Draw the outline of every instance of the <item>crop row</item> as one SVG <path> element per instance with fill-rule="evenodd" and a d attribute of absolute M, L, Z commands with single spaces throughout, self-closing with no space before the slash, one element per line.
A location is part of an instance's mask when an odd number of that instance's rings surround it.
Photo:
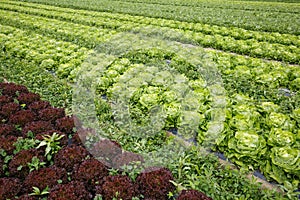
<path fill-rule="evenodd" d="M 182 36 L 190 42 L 195 42 L 200 45 L 206 47 L 211 47 L 227 51 L 231 51 L 242 54 L 247 54 L 253 56 L 285 61 L 292 63 L 298 63 L 300 59 L 299 54 L 300 56 L 299 49 L 295 46 L 287 46 L 279 44 L 273 44 L 266 42 L 258 42 L 252 39 L 246 40 L 236 40 L 232 37 L 217 35 L 206 35 L 199 32 L 186 31 L 182 31 L 178 29 L 169 29 L 175 33 L 166 32 L 166 28 L 162 28 L 154 26 L 150 26 L 146 27 L 139 24 L 139 27 L 133 28 L 134 31 L 149 33 L 154 32 L 154 34 L 161 34 L 165 37 L 168 37 L 172 39 L 182 40 Z M 63 35 L 65 40 L 70 41 L 78 41 L 80 45 L 84 44 L 89 47 L 93 47 L 109 37 L 116 32 L 103 29 L 103 33 L 99 33 L 97 28 L 69 23 L 53 19 L 47 19 L 40 17 L 33 17 L 25 14 L 3 11 L 3 14 L 1 18 L 3 23 L 8 24 L 14 24 L 18 27 L 26 29 L 35 29 L 40 28 L 39 33 L 50 33 L 60 39 L 61 35 Z M 129 22 L 127 28 L 129 30 L 137 25 Z M 81 30 L 76 33 L 72 32 L 75 27 Z M 66 31 L 62 30 L 57 30 L 61 27 L 67 29 Z M 95 35 L 91 39 L 89 35 Z M 65 28 L 69 25 L 69 28 Z M 175 35 L 175 38 L 172 36 Z"/>
<path fill-rule="evenodd" d="M 55 38 L 62 40 L 73 42 L 81 46 L 92 48 L 106 39 L 111 35 L 115 33 L 115 31 L 105 30 L 107 29 L 101 29 L 94 27 L 87 26 L 79 24 L 75 24 L 52 19 L 45 18 L 36 16 L 32 16 L 13 12 L 0 11 L 1 15 L 1 20 L 0 18 L 2 24 L 10 25 L 12 24 L 18 28 L 28 29 L 37 33 L 54 36 L 55 34 Z"/>
<path fill-rule="evenodd" d="M 261 3 L 254 2 L 245 4 L 244 2 L 238 2 L 238 1 L 227 3 L 229 2 L 223 2 L 221 5 L 219 1 L 200 1 L 191 0 L 187 1 L 177 0 L 172 0 L 162 1 L 164 2 L 157 0 L 140 0 L 136 1 L 130 0 L 124 0 L 127 2 L 131 2 L 145 4 L 157 4 L 161 5 L 178 6 L 182 6 L 186 7 L 187 6 L 191 7 L 208 8 L 225 9 L 238 10 L 242 10 L 249 11 L 247 10 L 258 11 L 273 12 L 294 13 L 299 13 L 299 9 L 293 10 L 294 7 L 298 8 L 299 6 L 295 4 L 286 4 L 278 3 L 276 4 L 268 2 Z M 115 0 L 113 1 L 117 1 L 119 0 Z"/>
<path fill-rule="evenodd" d="M 153 36 L 158 35 L 163 38 L 166 39 L 178 41 L 185 43 L 190 43 L 198 45 L 205 47 L 217 49 L 222 50 L 228 52 L 232 52 L 244 55 L 248 55 L 254 57 L 270 59 L 292 63 L 298 64 L 300 59 L 299 54 L 299 49 L 295 46 L 286 46 L 278 44 L 274 44 L 266 42 L 258 42 L 252 39 L 246 40 L 236 40 L 231 37 L 224 37 L 218 34 L 214 35 L 207 35 L 200 33 L 195 33 L 191 31 L 173 31 L 166 28 L 156 29 L 152 26 L 145 26 L 142 28 L 136 28 L 134 31 L 143 33 L 149 36 Z"/>
<path fill-rule="evenodd" d="M 165 5 L 153 5 L 127 2 L 113 1 L 92 1 L 88 4 L 81 2 L 76 2 L 68 0 L 60 1 L 53 1 L 49 2 L 44 0 L 28 0 L 28 2 L 40 3 L 57 6 L 99 11 L 110 12 L 123 13 L 142 16 L 170 19 L 181 21 L 193 22 L 197 22 L 215 25 L 225 26 L 234 26 L 251 30 L 286 33 L 299 34 L 298 14 L 280 13 L 272 11 L 267 12 L 224 9 L 220 9 L 216 12 L 213 12 L 215 8 L 182 7 Z M 179 15 L 176 13 L 182 13 Z M 243 18 L 239 17 L 243 15 Z"/>
<path fill-rule="evenodd" d="M 298 3 L 298 1 L 296 0 L 245 0 L 250 2 L 254 1 L 263 2 L 273 2 L 288 3 Z M 242 0 L 237 0 L 240 1 L 244 1 Z"/>
<path fill-rule="evenodd" d="M 294 45 L 298 47 L 300 46 L 299 37 L 291 34 L 286 34 L 252 31 L 234 27 L 215 26 L 204 24 L 198 23 L 184 22 L 171 20 L 161 19 L 155 19 L 147 17 L 134 16 L 123 14 L 110 13 L 102 12 L 97 12 L 82 10 L 78 10 L 48 6 L 37 4 L 23 2 L 5 1 L 1 6 L 2 9 L 4 9 L 32 14 L 39 15 L 51 18 L 62 19 L 78 23 L 81 23 L 89 25 L 103 26 L 108 19 L 107 22 L 111 22 L 111 27 L 117 27 L 115 28 L 122 26 L 117 22 L 119 21 L 124 23 L 124 21 L 137 23 L 144 25 L 154 25 L 162 27 L 167 27 L 177 29 L 185 30 L 189 30 L 195 32 L 200 32 L 204 34 L 208 34 L 213 35 L 218 34 L 224 36 L 229 36 L 235 39 L 240 39 L 244 40 L 249 39 L 254 39 L 258 41 L 263 41 L 273 43 L 278 43 L 286 45 Z M 46 10 L 51 11 L 51 13 L 44 11 Z M 83 19 L 82 15 L 86 15 Z M 109 25 L 108 23 L 105 24 Z"/>
<path fill-rule="evenodd" d="M 1 39 L 1 49 L 6 52 L 8 57 L 17 57 L 23 59 L 30 60 L 36 64 L 39 65 L 45 69 L 53 72 L 55 71 L 59 77 L 63 77 L 66 75 L 66 71 L 68 71 L 80 65 L 85 58 L 88 49 L 79 47 L 78 46 L 68 42 L 59 41 L 37 34 L 27 32 L 8 26 L 0 25 Z"/>
<path fill-rule="evenodd" d="M 287 113 L 298 107 L 300 103 L 296 96 L 299 95 L 300 68 L 297 66 L 285 65 L 278 62 L 267 62 L 260 59 L 247 57 L 221 52 L 211 50 L 207 50 L 207 53 L 210 54 L 215 63 L 222 74 L 224 82 L 228 85 L 227 91 L 231 91 L 231 88 L 235 88 L 235 92 L 240 92 L 246 94 L 259 102 L 267 100 L 282 105 L 282 111 Z M 289 99 L 285 97 L 289 95 Z"/>

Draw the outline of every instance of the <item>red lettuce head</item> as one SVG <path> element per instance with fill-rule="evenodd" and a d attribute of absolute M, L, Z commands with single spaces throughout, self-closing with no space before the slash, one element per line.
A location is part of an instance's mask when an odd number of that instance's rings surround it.
<path fill-rule="evenodd" d="M 5 95 L 1 95 L 0 98 L 0 108 L 5 104 L 13 102 L 13 98 L 9 96 Z"/>
<path fill-rule="evenodd" d="M 29 131 L 31 132 L 35 135 L 46 132 L 54 129 L 51 123 L 47 121 L 33 121 L 28 123 L 27 123 L 23 129 L 22 130 L 23 137 L 28 137 L 28 135 L 27 135 Z"/>
<path fill-rule="evenodd" d="M 21 181 L 17 178 L 13 178 L 9 177 L 7 178 L 0 178 L 0 186 L 1 184 L 0 191 L 0 200 L 12 199 L 13 198 L 18 194 L 21 188 Z"/>
<path fill-rule="evenodd" d="M 2 115 L 8 118 L 11 115 L 15 113 L 20 110 L 20 105 L 16 103 L 12 102 L 5 104 L 2 106 L 1 113 Z"/>
<path fill-rule="evenodd" d="M 43 161 L 42 155 L 41 157 L 36 149 L 30 149 L 28 150 L 22 150 L 16 154 L 10 162 L 9 165 L 9 171 L 10 175 L 17 177 L 21 179 L 25 179 L 25 178 L 29 173 L 30 169 L 27 164 L 31 162 L 33 157 L 35 156 L 39 158 L 41 162 L 42 161 Z M 20 169 L 17 168 L 21 166 L 23 167 Z"/>
<path fill-rule="evenodd" d="M 69 117 L 67 116 L 56 120 L 55 125 L 56 123 L 56 129 L 66 133 L 69 134 L 73 133 L 73 128 L 75 127 L 74 122 L 74 121 L 73 117 Z"/>
<path fill-rule="evenodd" d="M 93 158 L 86 160 L 74 167 L 73 174 L 72 173 L 73 180 L 77 180 L 82 182 L 85 183 L 85 184 L 90 191 L 93 191 L 95 188 L 96 184 L 102 183 L 104 177 L 108 176 L 108 170 L 104 164 L 103 164 L 99 161 Z"/>
<path fill-rule="evenodd" d="M 44 121 L 51 121 L 49 122 L 54 123 L 56 120 L 65 116 L 65 112 L 63 108 L 45 108 L 47 109 L 40 110 L 39 113 L 39 118 Z"/>
<path fill-rule="evenodd" d="M 21 110 L 10 116 L 9 120 L 10 124 L 18 125 L 23 127 L 26 124 L 30 122 L 35 120 L 36 116 L 32 111 L 26 110 Z"/>
<path fill-rule="evenodd" d="M 138 191 L 136 186 L 131 180 L 128 176 L 121 175 L 117 175 L 115 176 L 109 176 L 105 177 L 104 182 L 101 186 L 96 186 L 96 194 L 101 194 L 104 198 L 105 199 L 112 199 L 117 196 L 117 199 L 130 200 L 134 197 L 139 196 Z"/>
<path fill-rule="evenodd" d="M 32 103 L 40 100 L 40 95 L 30 92 L 26 93 L 23 93 L 18 96 L 17 101 L 18 99 L 19 104 L 24 104 L 28 105 Z"/>
<path fill-rule="evenodd" d="M 1 86 L 2 91 L 2 95 L 7 95 L 9 96 L 16 97 L 20 94 L 24 93 L 28 93 L 29 92 L 28 90 L 25 86 L 14 84 L 16 83 L 2 83 Z"/>
<path fill-rule="evenodd" d="M 25 194 L 20 196 L 16 199 L 19 200 L 37 200 L 40 199 L 36 196 L 31 195 L 27 194 Z"/>
<path fill-rule="evenodd" d="M 43 101 L 39 100 L 41 101 L 36 101 L 32 103 L 28 106 L 28 109 L 36 113 L 37 115 L 38 113 L 38 111 L 51 107 L 50 103 L 46 101 Z"/>
<path fill-rule="evenodd" d="M 13 154 L 13 149 L 14 151 L 15 147 L 13 144 L 17 141 L 17 137 L 13 136 L 9 136 L 5 137 L 0 137 L 0 149 L 6 150 L 5 151 L 9 154 Z"/>
<path fill-rule="evenodd" d="M 199 191 L 195 190 L 183 190 L 177 198 L 177 200 L 212 200 L 212 198 L 206 196 L 206 195 Z"/>
<path fill-rule="evenodd" d="M 71 139 L 71 144 L 78 145 L 83 145 L 83 141 L 80 139 L 83 138 L 83 137 L 78 131 L 74 134 L 73 135 Z"/>
<path fill-rule="evenodd" d="M 55 155 L 54 160 L 55 165 L 59 167 L 64 168 L 69 172 L 72 171 L 73 167 L 77 164 L 81 163 L 89 154 L 87 150 L 84 148 L 80 146 L 70 145 L 72 146 L 67 146 L 63 148 Z"/>
<path fill-rule="evenodd" d="M 29 174 L 25 179 L 23 183 L 22 192 L 25 193 L 30 193 L 32 192 L 32 188 L 35 187 L 39 188 L 41 190 L 45 189 L 48 186 L 50 189 L 57 184 L 58 184 L 58 180 L 62 180 L 63 184 L 67 182 L 67 173 L 65 169 L 56 167 L 57 166 L 50 166 L 52 167 L 42 168 L 38 169 L 31 172 Z"/>
<path fill-rule="evenodd" d="M 77 199 L 84 200 L 88 200 L 92 199 L 92 195 L 87 191 L 83 183 L 78 181 L 74 181 L 64 184 L 59 184 L 52 188 L 50 191 L 48 198 L 48 200 L 79 200 Z"/>
<path fill-rule="evenodd" d="M 13 136 L 19 136 L 21 135 L 16 129 L 13 125 L 5 124 L 0 124 L 0 137 L 3 136 L 1 137 L 6 137 L 10 135 Z"/>
<path fill-rule="evenodd" d="M 166 168 L 152 167 L 146 169 L 144 169 L 146 170 L 137 176 L 136 182 L 139 186 L 139 189 L 143 196 L 147 199 L 165 200 L 166 199 L 169 192 L 173 192 L 175 190 L 175 186 L 169 181 L 173 181 L 174 179 L 171 172 Z"/>

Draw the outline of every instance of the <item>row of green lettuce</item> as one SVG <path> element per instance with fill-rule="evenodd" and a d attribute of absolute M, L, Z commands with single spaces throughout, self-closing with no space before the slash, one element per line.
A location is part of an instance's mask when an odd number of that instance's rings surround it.
<path fill-rule="evenodd" d="M 7 52 L 7 56 L 20 58 L 21 59 L 31 60 L 37 65 L 39 65 L 50 72 L 54 73 L 55 72 L 58 77 L 63 77 L 68 74 L 68 70 L 71 70 L 80 65 L 85 58 L 85 56 L 88 52 L 86 48 L 83 48 L 71 43 L 57 40 L 47 37 L 40 35 L 27 32 L 8 26 L 4 26 L 0 25 L 1 43 L 1 49 L 6 52 Z"/>
<path fill-rule="evenodd" d="M 221 5 L 219 0 L 208 1 L 204 0 L 199 1 L 197 0 L 190 0 L 186 1 L 180 0 L 166 0 L 162 2 L 163 1 L 155 0 L 124 0 L 127 2 L 136 2 L 148 4 L 159 4 L 164 5 L 185 6 L 200 7 L 221 8 L 228 9 L 249 10 L 255 10 L 266 11 L 287 12 L 295 12 L 300 13 L 296 11 L 298 10 L 292 11 L 291 10 L 295 4 L 277 4 L 267 3 L 269 2 L 265 0 L 261 0 L 265 2 L 266 3 L 259 2 L 255 2 L 249 3 L 241 2 L 242 0 L 233 1 L 229 2 L 229 1 L 222 2 L 222 4 Z M 288 1 L 280 0 L 278 1 L 280 2 L 284 2 L 293 1 L 291 0 L 286 0 Z M 113 1 L 117 1 L 119 0 L 115 0 Z M 274 1 L 272 2 L 276 2 L 276 0 Z"/>
<path fill-rule="evenodd" d="M 75 21 L 74 16 L 67 13 L 63 13 L 37 9 L 32 13 L 32 9 L 25 8 L 21 6 L 11 5 L 13 6 L 2 6 L 6 9 L 15 10 L 16 12 L 1 11 L 3 14 L 1 18 L 1 23 L 9 25 L 12 24 L 20 28 L 27 29 L 32 29 L 44 34 L 48 33 L 53 34 L 60 39 L 62 38 L 69 41 L 72 40 L 89 47 L 93 47 L 98 43 L 108 36 L 115 34 L 114 30 L 121 31 L 132 31 L 137 32 L 146 31 L 147 34 L 163 34 L 167 37 L 176 38 L 185 42 L 193 43 L 205 47 L 210 47 L 231 52 L 270 59 L 285 61 L 291 63 L 300 63 L 300 54 L 298 46 L 299 37 L 295 36 L 278 35 L 280 40 L 294 45 L 286 45 L 275 43 L 269 43 L 269 41 L 260 41 L 253 38 L 251 39 L 235 39 L 234 37 L 218 34 L 229 32 L 221 29 L 213 32 L 213 35 L 207 31 L 203 33 L 193 29 L 189 30 L 190 24 L 183 24 L 177 28 L 169 27 L 168 29 L 168 24 L 172 27 L 171 22 L 166 23 L 164 22 L 152 25 L 147 25 L 150 20 L 147 19 L 143 24 L 144 19 L 140 19 L 138 23 L 129 21 L 124 22 L 117 19 L 107 19 L 100 18 L 96 20 L 89 16 L 76 14 L 77 16 Z M 88 24 L 88 26 L 74 24 L 51 19 L 46 19 L 42 17 L 34 17 L 30 15 L 17 13 L 21 11 L 44 16 L 58 18 L 61 20 L 66 20 L 82 24 Z M 73 28 L 82 30 L 77 34 L 70 35 L 69 33 Z M 99 33 L 97 28 L 98 26 L 108 28 L 108 30 L 104 29 Z M 241 35 L 241 31 L 235 32 L 234 29 L 232 34 Z M 89 34 L 93 35 L 90 37 L 84 37 Z M 264 34 L 261 38 L 268 34 Z M 52 23 L 52 26 L 47 25 Z M 285 38 L 291 38 L 290 40 Z M 276 39 L 272 36 L 271 38 Z"/>
<path fill-rule="evenodd" d="M 62 0 L 47 1 L 45 0 L 26 0 L 26 2 L 40 3 L 50 5 L 72 8 L 99 11 L 104 12 L 121 13 L 134 15 L 176 20 L 190 22 L 197 22 L 214 25 L 225 26 L 233 26 L 251 30 L 286 33 L 299 35 L 299 4 L 288 5 L 275 3 L 263 5 L 256 4 L 256 7 L 266 8 L 266 11 L 254 10 L 232 9 L 232 7 L 226 8 L 206 7 L 208 8 L 178 6 L 166 5 L 150 4 L 134 2 L 112 1 L 107 0 L 103 1 L 89 0 L 88 3 L 80 1 Z M 280 7 L 285 8 L 289 12 L 277 12 L 276 9 Z M 241 8 L 249 3 L 246 2 L 239 7 Z M 271 9 L 275 6 L 275 10 Z"/>
<path fill-rule="evenodd" d="M 40 33 L 49 36 L 54 37 L 58 39 L 76 43 L 77 44 L 88 48 L 92 48 L 106 39 L 110 35 L 114 35 L 115 31 L 104 29 L 99 29 L 95 27 L 87 26 L 79 24 L 75 24 L 57 20 L 40 17 L 35 17 L 28 15 L 21 14 L 12 12 L 0 11 L 2 16 L 1 20 L 2 24 L 10 25 L 12 24 L 16 27 L 20 28 L 24 28 L 26 30 L 31 30 L 36 33 Z"/>
<path fill-rule="evenodd" d="M 204 155 L 195 147 L 179 155 L 177 155 L 178 159 L 171 160 L 168 166 L 172 171 L 179 190 L 186 188 L 191 188 L 199 190 L 205 193 L 214 199 L 261 199 L 288 199 L 288 197 L 283 197 L 282 194 L 274 191 L 266 190 L 262 190 L 258 184 L 248 180 L 240 171 L 230 169 L 232 168 L 221 166 L 216 157 L 208 155 Z M 32 91 L 41 94 L 42 98 L 51 102 L 51 104 L 55 106 L 66 107 L 70 112 L 71 107 L 72 89 L 65 79 L 59 79 L 42 66 L 37 64 L 34 59 L 27 57 L 22 57 L 12 56 L 7 49 L 1 48 L 0 54 L 1 65 L 0 70 L 1 81 L 10 81 L 25 85 Z M 129 144 L 137 143 L 141 141 L 133 141 L 133 138 L 123 135 L 118 138 L 121 144 L 134 151 L 138 151 L 132 147 L 130 148 Z M 166 140 L 166 138 L 160 137 L 156 140 Z M 149 147 L 157 145 L 149 143 Z M 43 41 L 39 40 L 40 44 Z M 1 47 L 3 44 L 1 41 Z"/>

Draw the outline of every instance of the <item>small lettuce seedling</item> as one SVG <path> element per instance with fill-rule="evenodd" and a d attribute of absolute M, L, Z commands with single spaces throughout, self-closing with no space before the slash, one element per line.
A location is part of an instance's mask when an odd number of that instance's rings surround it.
<path fill-rule="evenodd" d="M 43 139 L 38 146 L 37 149 L 43 146 L 46 146 L 45 152 L 45 156 L 46 156 L 48 161 L 50 161 L 51 160 L 53 155 L 57 153 L 61 148 L 59 140 L 63 138 L 64 136 L 65 135 L 60 135 L 56 133 L 53 133 L 53 135 L 49 135 L 43 136 Z"/>
<path fill-rule="evenodd" d="M 30 194 L 28 195 L 33 196 L 42 196 L 48 194 L 49 194 L 49 187 L 47 186 L 46 188 L 41 191 L 38 187 L 33 187 L 33 192 Z"/>

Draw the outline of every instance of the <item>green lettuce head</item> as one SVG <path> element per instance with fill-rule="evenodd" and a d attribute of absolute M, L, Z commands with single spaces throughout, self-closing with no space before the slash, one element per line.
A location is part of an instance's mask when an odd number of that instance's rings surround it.
<path fill-rule="evenodd" d="M 168 71 L 161 71 L 157 73 L 156 73 L 152 80 L 151 84 L 155 86 L 164 86 L 168 85 L 173 82 L 173 78 L 172 74 Z"/>
<path fill-rule="evenodd" d="M 174 127 L 177 122 L 179 117 L 181 113 L 181 104 L 179 103 L 173 102 L 169 104 L 163 104 L 163 108 L 164 112 L 165 113 L 167 117 L 166 126 Z"/>
<path fill-rule="evenodd" d="M 179 96 L 175 91 L 171 90 L 170 91 L 166 91 L 162 94 L 162 98 L 164 102 L 169 103 L 176 101 L 179 99 Z"/>
<path fill-rule="evenodd" d="M 253 129 L 258 129 L 260 128 L 260 124 L 258 120 L 260 118 L 256 118 L 254 114 L 253 117 L 249 112 L 249 114 L 248 116 L 244 114 L 239 114 L 235 116 L 232 117 L 229 122 L 230 127 L 231 127 L 237 130 L 241 131 L 245 131 Z"/>
<path fill-rule="evenodd" d="M 276 112 L 279 110 L 280 106 L 277 105 L 272 102 L 262 102 L 260 106 L 259 107 L 259 111 L 263 113 L 267 113 Z"/>
<path fill-rule="evenodd" d="M 292 133 L 291 132 L 276 128 L 272 129 L 268 139 L 268 145 L 275 146 L 292 146 L 294 144 L 295 140 L 295 135 Z"/>
<path fill-rule="evenodd" d="M 233 152 L 235 152 L 231 154 L 231 157 L 241 158 L 242 157 L 250 157 L 254 159 L 258 159 L 261 155 L 265 154 L 266 150 L 266 142 L 264 138 L 253 131 L 239 131 L 235 133 L 235 136 L 228 141 L 228 145 L 229 149 Z"/>
<path fill-rule="evenodd" d="M 292 89 L 297 91 L 298 90 L 300 89 L 300 78 L 298 78 L 294 79 L 291 83 Z"/>
<path fill-rule="evenodd" d="M 142 94 L 142 96 L 140 98 L 139 103 L 146 108 L 149 109 L 153 106 L 158 105 L 159 103 L 159 99 L 158 94 Z"/>
<path fill-rule="evenodd" d="M 294 120 L 297 121 L 297 122 L 300 127 L 300 108 L 293 110 L 293 114 L 292 115 Z"/>
<path fill-rule="evenodd" d="M 283 168 L 284 171 L 294 173 L 299 173 L 300 169 L 300 151 L 298 148 L 294 148 L 287 146 L 289 147 L 273 147 L 271 150 L 271 156 L 272 162 L 273 164 Z"/>
<path fill-rule="evenodd" d="M 271 112 L 266 121 L 267 125 L 271 128 L 275 127 L 276 128 L 281 128 L 285 130 L 293 130 L 294 126 L 294 124 L 287 115 L 281 113 Z"/>

